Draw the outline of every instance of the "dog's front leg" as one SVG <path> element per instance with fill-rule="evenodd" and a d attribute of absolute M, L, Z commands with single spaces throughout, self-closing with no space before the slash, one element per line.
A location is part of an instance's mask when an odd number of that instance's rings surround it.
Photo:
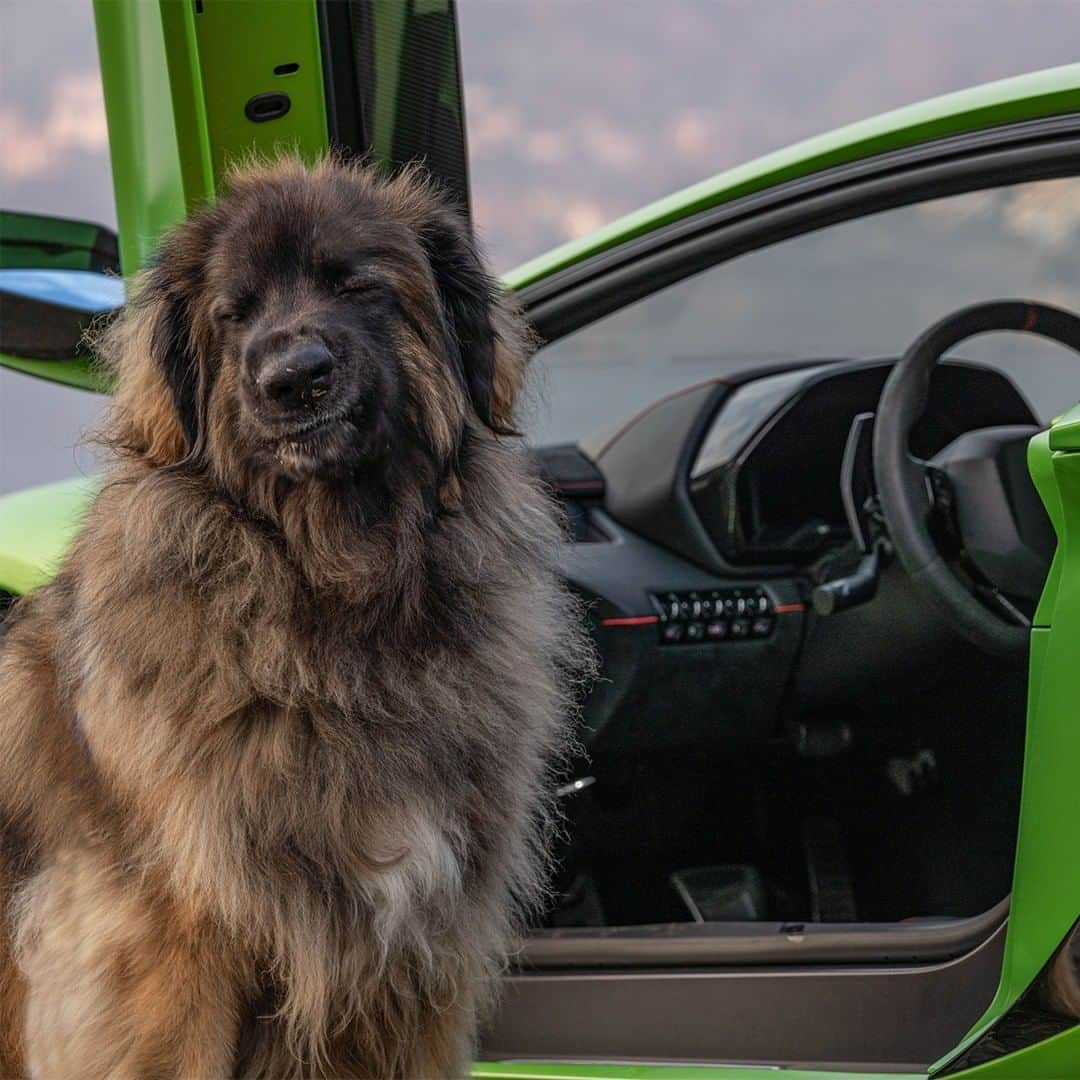
<path fill-rule="evenodd" d="M 23 1025 L 25 982 L 15 960 L 8 914 L 11 896 L 9 883 L 5 878 L 3 867 L 0 863 L 0 1077 L 13 1079 L 24 1076 L 23 1057 Z M 0 835 L 0 845 L 4 841 Z"/>
<path fill-rule="evenodd" d="M 19 900 L 18 941 L 20 960 L 28 985 L 25 1012 L 25 1051 L 31 1075 L 53 1078 L 104 1076 L 123 1078 L 170 1076 L 219 1080 L 230 1073 L 236 1038 L 240 977 L 230 951 L 213 928 L 195 921 L 116 867 L 108 852 L 95 847 L 62 852 L 26 886 Z"/>

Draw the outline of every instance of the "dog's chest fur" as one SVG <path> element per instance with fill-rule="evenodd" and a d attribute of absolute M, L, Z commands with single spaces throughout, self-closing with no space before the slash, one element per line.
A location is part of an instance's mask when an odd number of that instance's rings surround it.
<path fill-rule="evenodd" d="M 326 995 L 352 994 L 393 961 L 420 972 L 446 969 L 436 955 L 483 908 L 492 938 L 505 934 L 505 889 L 522 886 L 513 879 L 536 872 L 526 827 L 538 762 L 552 727 L 551 693 L 535 695 L 536 679 L 551 679 L 520 658 L 511 671 L 501 660 L 507 650 L 489 648 L 493 634 L 512 641 L 517 610 L 533 601 L 527 574 L 502 596 L 476 578 L 459 586 L 436 551 L 404 580 L 391 574 L 362 604 L 318 595 L 282 547 L 238 520 L 215 521 L 209 551 L 196 548 L 211 531 L 190 535 L 198 520 L 176 536 L 188 553 L 168 568 L 127 562 L 129 588 L 122 614 L 86 587 L 73 595 L 78 661 L 74 702 L 95 768 L 120 799 L 137 808 L 126 839 L 138 861 L 164 869 L 179 901 L 250 938 L 253 951 L 295 984 L 299 971 L 320 967 L 318 999 L 295 1007 L 313 1015 L 330 1010 Z"/>

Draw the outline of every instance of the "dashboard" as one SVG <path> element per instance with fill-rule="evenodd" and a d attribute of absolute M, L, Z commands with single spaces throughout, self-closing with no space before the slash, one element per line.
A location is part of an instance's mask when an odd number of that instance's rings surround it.
<path fill-rule="evenodd" d="M 889 665 L 941 646 L 948 629 L 911 604 L 911 591 L 898 570 L 888 600 L 824 621 L 807 608 L 819 567 L 853 550 L 840 490 L 841 460 L 854 417 L 874 410 L 894 360 L 815 362 L 765 369 L 689 386 L 646 407 L 612 433 L 535 451 L 539 471 L 566 508 L 573 539 L 559 556 L 562 575 L 587 600 L 604 671 L 585 708 L 585 741 L 595 750 L 647 750 L 650 746 L 770 738 L 778 734 L 783 696 L 790 684 L 839 698 L 888 673 Z M 965 431 L 994 425 L 1036 423 L 1032 410 L 1008 378 L 993 369 L 956 361 L 939 365 L 931 380 L 925 414 L 912 435 L 912 452 L 929 458 Z M 859 649 L 860 665 L 850 664 L 851 649 Z"/>
<path fill-rule="evenodd" d="M 890 367 L 874 363 L 866 367 L 836 371 L 816 369 L 804 373 L 779 375 L 753 382 L 724 400 L 690 468 L 689 485 L 692 504 L 719 553 L 731 563 L 805 563 L 830 545 L 849 538 L 839 484 L 841 464 L 848 433 L 855 415 L 874 411 Z M 1035 422 L 1010 380 L 990 369 L 956 363 L 939 366 L 930 384 L 926 410 L 911 439 L 914 455 L 927 460 L 966 430 L 1008 423 Z M 760 400 L 763 388 L 779 383 L 787 393 L 780 406 L 764 420 L 753 436 L 729 456 L 714 449 L 725 444 L 725 430 L 745 425 L 740 399 L 749 389 Z"/>

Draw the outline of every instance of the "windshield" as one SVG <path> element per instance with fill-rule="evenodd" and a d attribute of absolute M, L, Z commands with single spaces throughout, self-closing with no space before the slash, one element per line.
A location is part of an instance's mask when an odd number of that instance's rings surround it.
<path fill-rule="evenodd" d="M 854 219 L 758 250 L 685 279 L 553 343 L 537 355 L 527 433 L 534 445 L 572 441 L 612 425 L 665 394 L 691 384 L 757 366 L 818 358 L 868 358 L 900 355 L 921 331 L 943 316 L 970 303 L 1001 298 L 1033 299 L 1075 310 L 1080 304 L 1080 178 L 1034 182 L 938 199 Z M 1010 375 L 1045 421 L 1080 397 L 1080 357 L 1029 335 L 997 334 L 971 340 L 960 349 L 963 358 L 989 363 Z"/>

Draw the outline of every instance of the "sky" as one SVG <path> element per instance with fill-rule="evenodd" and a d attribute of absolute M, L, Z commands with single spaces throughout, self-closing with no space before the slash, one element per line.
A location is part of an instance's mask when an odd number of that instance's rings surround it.
<path fill-rule="evenodd" d="M 458 0 L 475 216 L 483 243 L 495 267 L 502 270 L 696 180 L 802 138 L 924 98 L 1007 76 L 1076 60 L 1080 33 L 1080 3 L 1071 0 L 604 0 Z M 4 0 L 0 6 L 0 206 L 115 224 L 107 139 L 90 0 Z M 0 376 L 0 492 L 92 469 L 92 457 L 78 446 L 82 432 L 100 422 L 99 400 L 4 371 Z"/>

